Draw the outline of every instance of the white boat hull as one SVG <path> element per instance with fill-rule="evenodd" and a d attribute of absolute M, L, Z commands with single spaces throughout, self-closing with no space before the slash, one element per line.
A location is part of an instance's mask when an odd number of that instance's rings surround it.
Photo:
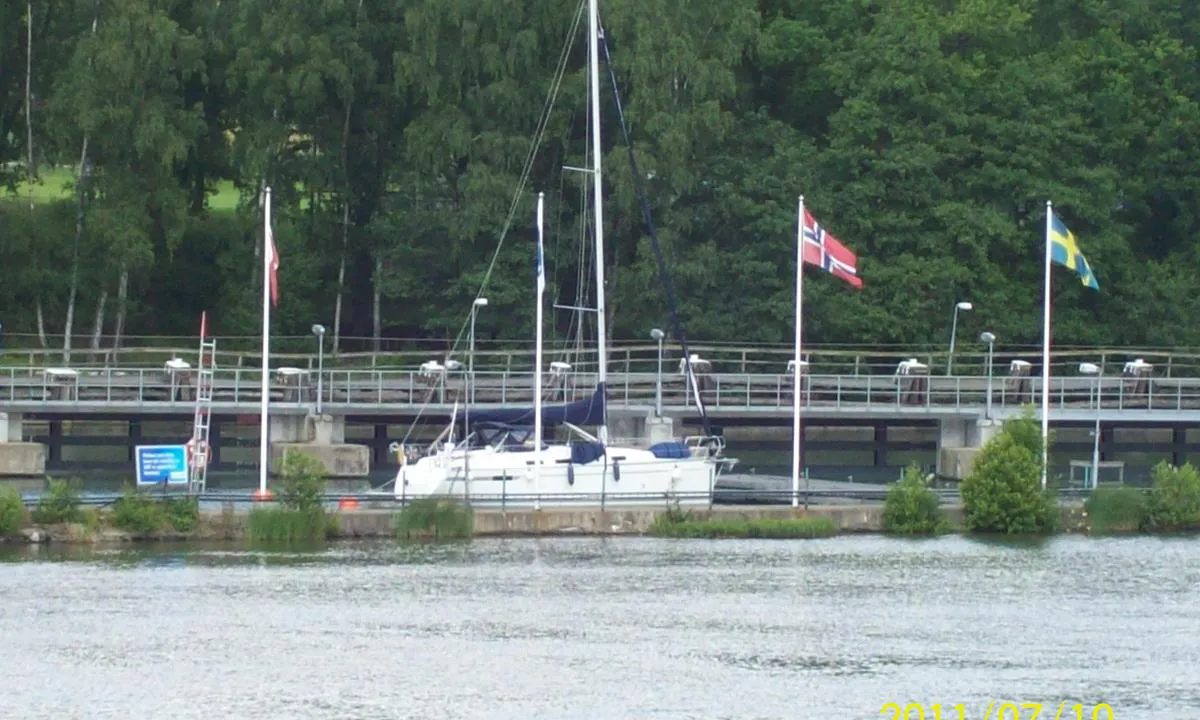
<path fill-rule="evenodd" d="M 609 447 L 606 456 L 584 463 L 572 462 L 568 446 L 547 446 L 542 453 L 540 478 L 535 474 L 533 451 L 511 452 L 482 448 L 470 450 L 469 464 L 461 449 L 436 454 L 402 466 L 397 473 L 395 495 L 400 500 L 437 496 L 469 499 L 472 505 L 503 505 L 507 507 L 520 507 L 659 506 L 710 506 L 719 463 L 703 457 L 661 458 L 643 449 Z"/>

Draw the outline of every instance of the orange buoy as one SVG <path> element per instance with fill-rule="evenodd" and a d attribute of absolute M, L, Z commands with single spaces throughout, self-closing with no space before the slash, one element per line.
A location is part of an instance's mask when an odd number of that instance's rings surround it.
<path fill-rule="evenodd" d="M 339 502 L 339 509 L 344 510 L 351 510 L 356 509 L 359 505 L 358 499 L 351 497 L 344 497 Z"/>
<path fill-rule="evenodd" d="M 264 490 L 256 490 L 253 494 L 253 500 L 256 502 L 262 502 L 271 501 L 273 498 L 273 493 L 268 489 Z"/>

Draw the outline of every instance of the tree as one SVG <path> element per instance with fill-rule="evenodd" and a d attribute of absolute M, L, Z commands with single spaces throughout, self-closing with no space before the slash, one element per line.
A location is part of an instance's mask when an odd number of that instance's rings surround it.
<path fill-rule="evenodd" d="M 1023 417 L 1006 421 L 998 434 L 986 443 L 975 458 L 969 476 L 962 481 L 961 488 L 967 530 L 979 532 L 996 532 L 1010 534 L 1035 534 L 1051 532 L 1057 527 L 1058 513 L 1057 496 L 1052 486 L 1045 490 L 1041 488 L 1042 457 L 1040 426 L 1029 411 Z"/>

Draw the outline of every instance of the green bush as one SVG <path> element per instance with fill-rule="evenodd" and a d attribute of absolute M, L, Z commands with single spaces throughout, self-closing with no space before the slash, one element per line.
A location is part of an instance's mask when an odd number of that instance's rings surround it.
<path fill-rule="evenodd" d="M 695 518 L 690 511 L 684 511 L 674 508 L 657 515 L 648 530 L 649 535 L 672 538 L 701 538 L 706 539 L 729 538 L 755 538 L 788 539 L 828 537 L 838 533 L 838 525 L 829 517 L 774 518 Z"/>
<path fill-rule="evenodd" d="M 73 482 L 61 479 L 50 480 L 48 489 L 31 513 L 31 518 L 34 523 L 43 525 L 63 523 L 74 523 L 81 522 L 83 518 L 80 508 L 80 500 L 78 490 Z"/>
<path fill-rule="evenodd" d="M 190 496 L 168 498 L 165 502 L 165 514 L 170 525 L 178 532 L 190 532 L 196 528 L 199 518 L 199 503 L 198 498 Z"/>
<path fill-rule="evenodd" d="M 1136 489 L 1128 486 L 1108 487 L 1103 486 L 1096 489 L 1085 503 L 1089 529 L 1097 533 L 1133 532 L 1142 528 L 1146 521 L 1146 503 L 1144 495 Z"/>
<path fill-rule="evenodd" d="M 326 540 L 337 532 L 336 519 L 329 517 L 321 507 L 304 510 L 300 510 L 280 507 L 270 508 L 258 507 L 251 509 L 248 519 L 248 536 L 252 542 L 275 543 L 314 542 Z"/>
<path fill-rule="evenodd" d="M 1146 523 L 1147 529 L 1162 531 L 1183 531 L 1200 529 L 1200 474 L 1194 466 L 1188 463 L 1180 467 L 1175 467 L 1165 462 L 1160 462 L 1154 469 L 1152 475 L 1152 488 L 1147 502 Z"/>
<path fill-rule="evenodd" d="M 303 511 L 323 508 L 323 498 L 327 484 L 325 467 L 321 461 L 306 454 L 295 452 L 285 454 L 280 474 L 282 479 L 279 488 L 279 501 L 282 506 L 288 509 Z"/>
<path fill-rule="evenodd" d="M 25 519 L 25 508 L 19 491 L 12 487 L 0 488 L 0 537 L 14 533 L 21 529 Z"/>
<path fill-rule="evenodd" d="M 961 485 L 965 525 L 970 531 L 1016 534 L 1043 534 L 1053 532 L 1057 526 L 1058 508 L 1057 498 L 1051 487 L 1041 488 L 1042 457 L 1040 427 L 1028 410 L 1023 417 L 1007 421 L 998 434 L 986 443 L 976 457 L 971 472 Z"/>
<path fill-rule="evenodd" d="M 162 530 L 168 523 L 167 515 L 162 504 L 142 491 L 127 487 L 122 497 L 114 503 L 110 517 L 114 526 L 131 533 L 148 535 Z"/>
<path fill-rule="evenodd" d="M 426 538 L 441 539 L 453 539 L 468 538 L 473 535 L 474 524 L 473 515 L 471 510 L 449 499 L 423 498 L 411 502 L 403 508 L 394 521 L 394 528 L 398 539 Z"/>
<path fill-rule="evenodd" d="M 900 481 L 890 486 L 884 504 L 882 518 L 883 530 L 888 533 L 903 534 L 935 534 L 949 530 L 949 524 L 941 507 L 937 495 L 929 488 L 923 472 L 918 465 L 913 464 L 906 469 Z"/>
<path fill-rule="evenodd" d="M 253 542 L 282 543 L 323 541 L 337 533 L 336 519 L 329 516 L 324 509 L 324 495 L 327 483 L 324 465 L 320 460 L 299 452 L 291 452 L 284 456 L 278 493 L 279 507 L 253 508 L 248 517 L 248 536 Z"/>

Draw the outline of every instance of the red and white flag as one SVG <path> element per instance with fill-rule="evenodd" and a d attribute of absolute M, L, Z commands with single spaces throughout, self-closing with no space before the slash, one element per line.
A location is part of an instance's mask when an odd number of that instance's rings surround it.
<path fill-rule="evenodd" d="M 857 274 L 857 257 L 836 238 L 817 223 L 811 213 L 804 211 L 804 262 L 821 268 L 857 288 L 862 289 L 863 281 Z"/>
<path fill-rule="evenodd" d="M 266 241 L 264 244 L 265 250 L 265 259 L 269 280 L 271 302 L 273 306 L 277 306 L 278 302 L 278 282 L 277 273 L 279 266 L 279 260 L 271 226 L 268 218 L 265 231 Z"/>

